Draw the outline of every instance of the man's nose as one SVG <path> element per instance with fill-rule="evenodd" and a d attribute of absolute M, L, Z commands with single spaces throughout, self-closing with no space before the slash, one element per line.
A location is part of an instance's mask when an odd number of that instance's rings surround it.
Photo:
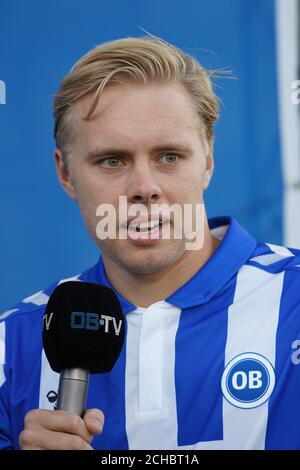
<path fill-rule="evenodd" d="M 150 168 L 150 164 L 141 164 L 139 165 L 135 165 L 131 172 L 130 179 L 128 187 L 128 193 L 127 193 L 129 202 L 138 204 L 143 203 L 141 204 L 155 203 L 159 200 L 162 193 L 160 186 L 154 174 L 154 170 Z"/>

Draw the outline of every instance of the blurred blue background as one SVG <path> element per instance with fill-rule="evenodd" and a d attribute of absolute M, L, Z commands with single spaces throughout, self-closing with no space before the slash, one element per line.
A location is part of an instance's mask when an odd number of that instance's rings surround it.
<path fill-rule="evenodd" d="M 0 79 L 6 83 L 6 105 L 0 105 L 0 201 L 1 219 L 0 242 L 0 311 L 10 307 L 22 298 L 46 287 L 56 280 L 79 273 L 97 261 L 98 251 L 85 231 L 77 206 L 63 193 L 56 179 L 53 156 L 53 142 L 52 98 L 62 78 L 78 58 L 94 46 L 105 41 L 128 36 L 143 36 L 140 27 L 180 47 L 197 58 L 206 68 L 231 68 L 236 79 L 216 79 L 216 90 L 223 103 L 220 120 L 215 130 L 215 176 L 206 196 L 209 216 L 231 214 L 258 239 L 276 243 L 282 243 L 282 184 L 278 122 L 274 8 L 274 0 L 188 0 L 184 2 L 177 0 L 112 0 L 108 2 L 93 0 L 41 0 L 0 0 Z"/>

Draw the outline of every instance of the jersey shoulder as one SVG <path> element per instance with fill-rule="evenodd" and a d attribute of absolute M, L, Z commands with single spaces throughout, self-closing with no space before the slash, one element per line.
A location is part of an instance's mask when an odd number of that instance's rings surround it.
<path fill-rule="evenodd" d="M 94 267 L 82 273 L 68 278 L 62 279 L 52 284 L 44 290 L 39 291 L 34 294 L 27 297 L 19 302 L 11 308 L 1 313 L 0 314 L 0 324 L 4 322 L 13 321 L 20 318 L 21 319 L 25 315 L 27 320 L 32 315 L 39 317 L 39 312 L 43 312 L 45 309 L 49 299 L 52 293 L 56 287 L 62 283 L 69 281 L 80 281 L 89 280 L 91 277 L 91 272 L 96 268 Z"/>
<path fill-rule="evenodd" d="M 291 271 L 295 272 L 296 277 L 300 271 L 300 250 L 298 249 L 277 245 L 270 243 L 258 243 L 255 250 L 252 255 L 249 259 L 246 264 L 256 267 L 259 269 L 269 272 L 273 274 L 281 273 L 285 271 Z"/>

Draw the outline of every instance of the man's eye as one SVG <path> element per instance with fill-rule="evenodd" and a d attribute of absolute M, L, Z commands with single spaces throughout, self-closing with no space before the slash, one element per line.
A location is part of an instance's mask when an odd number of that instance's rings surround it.
<path fill-rule="evenodd" d="M 171 154 L 166 154 L 161 157 L 161 159 L 165 159 L 165 162 L 168 163 L 175 163 L 179 158 L 180 157 L 176 154 L 170 153 Z"/>
<path fill-rule="evenodd" d="M 100 161 L 100 164 L 106 167 L 118 167 L 120 162 L 121 162 L 119 158 L 115 157 L 111 157 Z"/>

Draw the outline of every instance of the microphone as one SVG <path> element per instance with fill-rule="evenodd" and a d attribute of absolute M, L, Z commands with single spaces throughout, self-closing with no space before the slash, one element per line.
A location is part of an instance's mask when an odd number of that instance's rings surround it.
<path fill-rule="evenodd" d="M 115 364 L 121 352 L 125 337 L 125 323 L 119 299 L 111 288 L 96 284 L 78 281 L 67 281 L 56 287 L 49 299 L 43 319 L 43 329 L 42 336 L 45 353 L 51 368 L 60 374 L 57 409 L 71 411 L 83 417 L 85 409 L 88 390 L 89 374 L 110 372 Z"/>

